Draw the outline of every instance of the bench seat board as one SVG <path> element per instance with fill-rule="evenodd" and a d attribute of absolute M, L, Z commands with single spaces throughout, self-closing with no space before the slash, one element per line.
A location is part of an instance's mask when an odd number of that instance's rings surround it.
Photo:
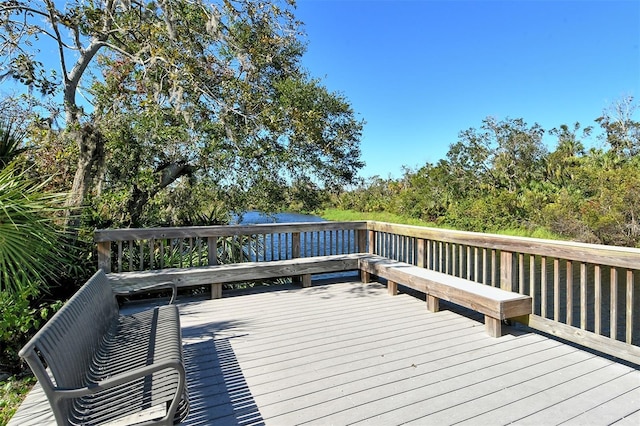
<path fill-rule="evenodd" d="M 168 281 L 172 281 L 179 287 L 185 287 L 203 285 L 215 283 L 225 283 L 305 275 L 354 270 L 359 269 L 359 260 L 368 254 L 361 253 L 351 254 L 323 256 L 261 262 L 251 262 L 215 265 L 186 268 L 170 268 L 157 270 L 114 273 L 107 274 L 112 287 L 118 291 L 124 291 L 146 285 L 157 284 Z"/>
<path fill-rule="evenodd" d="M 455 303 L 500 320 L 531 314 L 532 310 L 531 297 L 474 282 L 460 278 L 378 256 L 369 256 L 360 260 L 360 267 L 363 271 L 380 276 L 435 297 Z"/>

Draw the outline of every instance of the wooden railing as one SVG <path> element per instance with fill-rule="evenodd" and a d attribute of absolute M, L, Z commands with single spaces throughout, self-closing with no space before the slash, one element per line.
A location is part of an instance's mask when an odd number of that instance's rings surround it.
<path fill-rule="evenodd" d="M 368 222 L 368 241 L 370 252 L 477 282 L 532 296 L 534 314 L 520 320 L 531 327 L 567 340 L 640 364 L 640 250 L 637 249 L 466 232 L 373 222 Z"/>
<path fill-rule="evenodd" d="M 98 266 L 108 272 L 138 271 L 178 267 L 188 267 L 247 261 L 266 261 L 339 254 L 356 253 L 366 251 L 366 222 L 314 222 L 304 223 L 246 225 L 195 227 L 96 230 L 95 237 L 98 249 Z"/>
<path fill-rule="evenodd" d="M 207 265 L 238 260 L 265 261 L 324 255 L 369 252 L 477 282 L 532 296 L 534 314 L 520 320 L 533 328 L 640 365 L 640 250 L 636 249 L 466 232 L 375 222 L 316 222 L 236 226 L 104 230 L 96 231 L 99 266 L 109 272 Z"/>

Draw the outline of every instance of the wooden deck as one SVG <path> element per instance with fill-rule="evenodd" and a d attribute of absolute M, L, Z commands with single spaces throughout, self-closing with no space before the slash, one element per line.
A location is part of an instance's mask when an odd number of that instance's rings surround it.
<path fill-rule="evenodd" d="M 506 336 L 496 339 L 486 336 L 482 322 L 447 309 L 433 314 L 426 311 L 425 302 L 408 295 L 389 296 L 384 286 L 377 283 L 343 282 L 304 288 L 287 287 L 213 300 L 179 300 L 192 411 L 184 425 L 295 425 L 299 424 L 332 425 L 360 424 L 383 425 L 403 424 L 430 425 L 466 423 L 472 425 L 514 424 L 640 425 L 640 370 L 540 335 L 523 328 L 509 328 Z M 9 425 L 53 424 L 36 388 Z"/>

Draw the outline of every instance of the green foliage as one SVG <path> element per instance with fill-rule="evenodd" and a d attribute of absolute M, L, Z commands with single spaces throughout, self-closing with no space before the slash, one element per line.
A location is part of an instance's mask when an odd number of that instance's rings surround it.
<path fill-rule="evenodd" d="M 302 178 L 291 185 L 287 192 L 288 198 L 288 205 L 286 209 L 288 211 L 292 211 L 310 213 L 321 209 L 328 200 L 327 193 L 313 183 L 310 179 Z"/>
<path fill-rule="evenodd" d="M 27 377 L 11 376 L 4 380 L 0 381 L 0 425 L 5 426 L 13 415 L 26 395 L 35 383 L 36 379 L 33 377 Z"/>
<path fill-rule="evenodd" d="M 471 199 L 465 198 L 456 203 L 453 203 L 447 212 L 447 215 L 439 219 L 440 223 L 452 228 L 466 230 L 472 230 L 478 232 L 493 232 L 511 227 L 515 224 L 517 225 L 518 209 L 518 201 L 516 196 L 508 191 L 504 190 L 502 191 L 496 191 L 490 195 Z"/>
<path fill-rule="evenodd" d="M 16 120 L 10 117 L 5 119 L 5 123 L 0 123 L 0 168 L 4 168 L 16 158 L 29 149 L 24 145 L 26 134 L 23 130 L 16 129 Z"/>
<path fill-rule="evenodd" d="M 60 275 L 63 268 L 63 262 L 66 257 L 61 230 L 57 228 L 53 221 L 53 215 L 60 211 L 59 205 L 64 195 L 47 193 L 42 190 L 46 182 L 38 182 L 29 177 L 26 170 L 20 170 L 15 162 L 0 170 L 0 291 L 17 292 L 36 287 L 42 287 L 51 279 Z"/>
<path fill-rule="evenodd" d="M 605 141 L 610 147 L 610 151 L 615 157 L 630 158 L 637 156 L 640 152 L 640 123 L 635 116 L 638 111 L 638 106 L 634 101 L 633 96 L 626 96 L 614 102 L 604 111 L 602 116 L 596 119 L 605 132 Z"/>
<path fill-rule="evenodd" d="M 320 214 L 324 219 L 332 221 L 357 221 L 368 220 L 402 224 L 433 227 L 437 226 L 435 223 L 422 221 L 414 218 L 402 216 L 387 212 L 379 212 L 365 213 L 351 210 L 329 209 L 325 209 Z"/>
<path fill-rule="evenodd" d="M 0 373 L 5 372 L 16 374 L 20 372 L 22 367 L 18 355 L 18 351 L 39 328 L 55 311 L 61 307 L 62 302 L 39 302 L 39 289 L 33 287 L 14 292 L 0 291 L 0 329 L 0 344 L 1 348 Z"/>
<path fill-rule="evenodd" d="M 627 97 L 615 103 L 596 121 L 602 128 L 602 138 L 609 149 L 585 149 L 584 139 L 591 135 L 593 129 L 576 123 L 571 126 L 562 125 L 547 132 L 557 138 L 557 146 L 550 153 L 542 143 L 543 128 L 536 124 L 530 126 L 521 119 L 485 119 L 479 129 L 473 128 L 460 132 L 458 141 L 451 145 L 446 158 L 435 164 L 428 164 L 416 170 L 405 170 L 403 178 L 385 180 L 374 178 L 337 198 L 334 204 L 341 209 L 351 209 L 363 212 L 381 212 L 430 221 L 442 226 L 481 232 L 514 232 L 518 235 L 539 236 L 543 238 L 562 238 L 586 242 L 640 247 L 640 121 L 637 116 L 638 109 L 632 98 Z"/>
<path fill-rule="evenodd" d="M 29 164 L 25 142 L 26 133 L 22 122 L 8 119 L 0 130 L 2 138 L 2 159 L 0 163 L 0 345 L 1 352 L 0 372 L 19 373 L 22 367 L 17 354 L 20 348 L 59 304 L 44 301 L 43 296 L 53 285 L 62 283 L 74 271 L 72 266 L 79 263 L 69 261 L 75 252 L 75 247 L 69 246 L 67 236 L 57 224 L 65 195 L 46 191 L 50 181 L 39 179 Z M 17 111 L 10 108 L 11 113 Z M 11 103 L 3 102 L 5 106 Z"/>
<path fill-rule="evenodd" d="M 297 199 L 301 192 L 293 191 L 284 196 L 290 182 L 309 181 L 325 190 L 335 190 L 354 181 L 361 162 L 359 144 L 363 125 L 342 95 L 330 91 L 304 71 L 300 62 L 305 49 L 300 22 L 293 17 L 294 2 L 175 0 L 142 3 L 78 1 L 64 3 L 17 0 L 0 4 L 0 37 L 7 42 L 0 45 L 0 53 L 9 65 L 8 75 L 54 99 L 61 91 L 64 102 L 57 107 L 64 112 L 64 128 L 47 136 L 63 141 L 47 145 L 56 151 L 33 160 L 46 171 L 56 158 L 64 159 L 66 179 L 60 181 L 71 194 L 67 203 L 71 212 L 90 204 L 92 222 L 129 226 L 179 224 L 188 215 L 182 210 L 195 203 L 198 213 L 212 208 L 201 200 L 185 201 L 188 187 L 201 194 L 208 187 L 214 204 L 223 204 L 228 211 L 241 211 L 253 206 L 270 212 L 291 203 L 307 208 L 318 204 L 309 198 Z M 59 72 L 46 72 L 40 55 L 51 46 L 52 42 L 59 54 Z M 80 87 L 84 87 L 83 96 L 89 96 L 93 112 L 80 106 L 75 98 Z"/>
<path fill-rule="evenodd" d="M 387 212 L 375 213 L 366 213 L 349 210 L 344 210 L 328 208 L 319 213 L 324 219 L 332 221 L 362 221 L 367 220 L 392 223 L 437 228 L 451 229 L 452 228 L 432 222 L 426 222 L 412 217 L 402 216 Z M 562 238 L 561 236 L 542 228 L 528 229 L 530 228 L 508 228 L 494 231 L 495 233 L 505 235 L 517 236 L 557 240 Z"/>

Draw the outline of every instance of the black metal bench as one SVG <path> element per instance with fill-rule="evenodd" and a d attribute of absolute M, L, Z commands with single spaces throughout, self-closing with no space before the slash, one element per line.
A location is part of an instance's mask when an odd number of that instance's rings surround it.
<path fill-rule="evenodd" d="M 128 315 L 120 314 L 117 300 L 104 272 L 100 269 L 20 351 L 20 356 L 26 360 L 47 395 L 58 425 L 96 425 L 105 423 L 116 424 L 124 422 L 165 425 L 180 423 L 187 416 L 189 408 L 183 359 L 179 313 L 177 307 L 171 304 Z"/>

